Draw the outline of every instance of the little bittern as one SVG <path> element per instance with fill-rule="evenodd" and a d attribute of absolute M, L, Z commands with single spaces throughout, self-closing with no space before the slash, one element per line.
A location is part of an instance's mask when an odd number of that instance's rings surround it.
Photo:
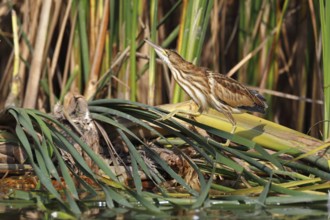
<path fill-rule="evenodd" d="M 193 113 L 188 113 L 184 111 L 176 111 L 172 112 L 163 119 L 167 119 L 177 113 L 182 112 L 196 116 L 207 110 L 211 107 L 224 114 L 233 126 L 231 133 L 234 133 L 236 126 L 236 122 L 231 113 L 241 113 L 245 111 L 265 113 L 267 106 L 265 98 L 256 91 L 255 90 L 251 90 L 235 80 L 219 73 L 215 73 L 208 70 L 206 68 L 198 67 L 182 58 L 178 53 L 172 50 L 165 49 L 145 39 L 145 41 L 154 48 L 159 57 L 165 62 L 171 71 L 175 80 L 180 86 L 192 99 L 199 107 L 198 112 Z"/>

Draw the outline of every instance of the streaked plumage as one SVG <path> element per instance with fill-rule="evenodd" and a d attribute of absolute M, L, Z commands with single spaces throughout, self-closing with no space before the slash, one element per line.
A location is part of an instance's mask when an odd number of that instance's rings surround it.
<path fill-rule="evenodd" d="M 171 71 L 175 80 L 182 88 L 193 100 L 199 107 L 199 112 L 207 111 L 209 108 L 213 108 L 225 115 L 235 127 L 236 123 L 231 113 L 239 113 L 243 111 L 256 112 L 264 113 L 267 106 L 265 98 L 256 91 L 255 90 L 251 90 L 235 80 L 219 73 L 214 73 L 204 68 L 195 66 L 195 65 L 185 60 L 176 52 L 172 50 L 164 49 L 147 40 L 145 41 L 153 47 L 160 58 L 167 64 Z"/>

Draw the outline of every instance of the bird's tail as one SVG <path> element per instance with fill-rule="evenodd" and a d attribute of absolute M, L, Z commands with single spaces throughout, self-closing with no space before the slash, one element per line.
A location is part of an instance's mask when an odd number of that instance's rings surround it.
<path fill-rule="evenodd" d="M 265 114 L 265 111 L 268 107 L 266 100 L 258 91 L 254 90 L 249 90 L 252 95 L 254 95 L 257 100 L 255 100 L 255 105 L 253 106 L 240 106 L 240 109 L 243 109 L 250 112 L 258 112 L 264 114 Z"/>

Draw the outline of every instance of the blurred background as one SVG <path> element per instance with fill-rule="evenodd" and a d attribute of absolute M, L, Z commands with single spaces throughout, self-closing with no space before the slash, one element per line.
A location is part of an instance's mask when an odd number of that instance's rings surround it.
<path fill-rule="evenodd" d="M 154 51 L 144 43 L 143 39 L 147 38 L 163 47 L 175 49 L 186 59 L 198 65 L 232 77 L 258 91 L 266 97 L 269 108 L 264 118 L 325 140 L 329 137 L 329 99 L 330 101 L 328 62 L 323 62 L 329 54 L 328 37 L 330 33 L 329 26 L 330 6 L 325 5 L 325 1 L 301 0 L 213 0 L 176 1 L 172 0 L 71 0 L 0 0 L 0 109 L 12 105 L 52 112 L 55 103 L 63 102 L 65 95 L 71 92 L 83 94 L 87 99 L 118 98 L 154 105 L 180 102 L 188 99 L 184 92 L 177 86 L 169 71 L 156 57 Z"/>

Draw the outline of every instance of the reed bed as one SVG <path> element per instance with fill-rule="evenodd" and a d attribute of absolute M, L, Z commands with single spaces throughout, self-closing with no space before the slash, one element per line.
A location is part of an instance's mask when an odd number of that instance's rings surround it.
<path fill-rule="evenodd" d="M 110 209 L 118 206 L 146 210 L 160 214 L 164 208 L 156 206 L 165 200 L 175 205 L 197 208 L 222 200 L 232 202 L 251 201 L 256 205 L 287 204 L 305 202 L 327 201 L 329 170 L 327 155 L 329 132 L 330 99 L 329 80 L 329 30 L 325 27 L 329 24 L 330 6 L 323 1 L 253 1 L 197 0 L 161 1 L 129 0 L 125 1 L 105 0 L 94 1 L 80 0 L 55 1 L 49 0 L 25 1 L 3 0 L 0 4 L 0 89 L 0 125 L 1 145 L 12 143 L 24 150 L 24 163 L 28 164 L 38 178 L 40 188 L 46 189 L 69 213 L 78 214 L 82 211 L 81 201 L 104 199 Z M 163 47 L 175 49 L 188 61 L 232 77 L 265 95 L 269 107 L 264 119 L 246 114 L 235 116 L 238 123 L 238 131 L 233 135 L 228 133 L 230 125 L 220 113 L 211 111 L 194 120 L 181 116 L 165 121 L 156 120 L 172 109 L 192 107 L 187 96 L 174 81 L 170 72 L 144 42 L 145 37 Z M 72 111 L 72 102 L 83 105 L 100 133 L 100 146 L 109 151 L 103 159 L 86 144 L 86 139 L 75 129 L 68 129 L 72 124 L 69 119 L 80 115 L 66 115 L 65 111 Z M 122 179 L 118 177 L 118 167 L 124 167 L 127 176 Z M 93 172 L 86 158 L 92 161 L 102 174 Z M 66 188 L 58 190 L 51 180 L 60 183 L 64 180 Z M 40 199 L 40 195 L 35 195 L 29 192 L 20 197 Z M 170 179 L 175 181 L 174 190 L 170 190 L 165 183 Z M 223 147 L 223 139 L 230 139 L 234 144 L 230 147 Z M 89 197 L 84 199 L 79 193 L 80 189 L 89 192 Z M 154 189 L 145 189 L 144 180 L 152 183 Z M 82 176 L 86 177 L 98 187 L 92 188 Z M 174 166 L 169 165 L 170 160 L 183 162 Z M 63 159 L 63 152 L 70 154 L 71 159 Z M 171 152 L 170 157 L 165 157 L 166 152 Z M 47 197 L 44 203 L 53 201 Z"/>

